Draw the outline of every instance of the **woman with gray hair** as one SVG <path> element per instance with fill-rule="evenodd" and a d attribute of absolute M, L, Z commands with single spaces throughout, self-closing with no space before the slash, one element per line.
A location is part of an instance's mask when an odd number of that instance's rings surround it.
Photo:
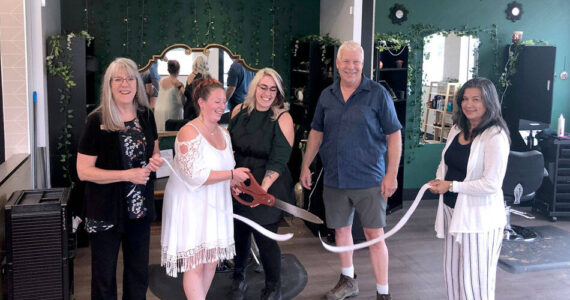
<path fill-rule="evenodd" d="M 77 163 L 77 172 L 80 180 L 85 181 L 85 227 L 89 234 L 92 266 L 91 299 L 117 299 L 116 269 L 119 249 L 122 244 L 124 266 L 123 273 L 123 299 L 144 299 L 148 285 L 148 276 L 150 225 L 155 218 L 154 191 L 154 173 L 162 164 L 158 144 L 158 137 L 154 117 L 150 109 L 144 84 L 133 61 L 126 58 L 116 58 L 105 71 L 101 92 L 100 106 L 88 116 L 85 129 L 78 146 Z"/>
<path fill-rule="evenodd" d="M 228 129 L 231 135 L 236 167 L 247 167 L 264 190 L 282 200 L 292 202 L 293 183 L 287 164 L 291 153 L 294 136 L 294 131 L 292 117 L 287 111 L 284 101 L 285 97 L 281 78 L 277 72 L 270 68 L 264 68 L 257 72 L 250 84 L 248 93 L 243 104 L 239 104 L 234 108 Z M 261 299 L 281 299 L 280 281 L 281 259 L 281 254 L 279 246 L 276 241 L 267 238 L 243 223 L 234 221 L 234 236 L 236 247 L 235 268 L 232 286 L 232 299 L 245 299 L 247 286 L 245 275 L 247 261 L 250 249 L 252 233 L 258 247 L 265 274 L 265 287 L 262 292 Z M 254 207 L 245 206 L 234 200 L 233 205 L 235 213 L 251 219 L 272 232 L 277 232 L 279 223 L 283 215 L 282 211 L 276 208 L 263 205 Z"/>
<path fill-rule="evenodd" d="M 500 105 L 495 87 L 490 80 L 483 78 L 475 78 L 466 82 L 458 92 L 456 101 L 458 108 L 453 117 L 454 125 L 450 130 L 435 179 L 429 182 L 431 192 L 440 194 L 435 226 L 438 238 L 445 238 L 444 259 L 444 274 L 448 299 L 465 299 L 466 295 L 471 295 L 469 299 L 494 299 L 495 293 L 496 270 L 503 238 L 503 229 L 506 224 L 502 185 L 505 174 L 509 152 L 509 132 L 501 114 Z"/>

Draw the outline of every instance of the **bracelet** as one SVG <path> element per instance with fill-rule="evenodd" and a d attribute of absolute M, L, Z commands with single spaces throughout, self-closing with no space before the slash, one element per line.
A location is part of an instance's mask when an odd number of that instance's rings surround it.
<path fill-rule="evenodd" d="M 453 192 L 451 193 L 455 192 L 453 190 L 453 181 L 451 181 L 449 187 L 449 192 Z"/>
<path fill-rule="evenodd" d="M 233 181 L 234 176 L 233 175 L 233 169 L 229 171 L 231 171 L 231 178 Z"/>

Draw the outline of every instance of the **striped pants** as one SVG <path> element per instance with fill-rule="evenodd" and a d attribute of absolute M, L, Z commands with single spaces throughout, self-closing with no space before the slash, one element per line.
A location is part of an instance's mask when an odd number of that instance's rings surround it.
<path fill-rule="evenodd" d="M 453 300 L 476 300 L 480 299 L 491 300 L 495 299 L 495 288 L 497 265 L 500 254 L 503 236 L 503 228 L 498 228 L 491 231 L 480 233 L 459 233 L 454 236 L 448 234 L 452 215 L 453 209 L 444 204 L 445 247 L 444 254 L 444 274 L 448 299 Z"/>

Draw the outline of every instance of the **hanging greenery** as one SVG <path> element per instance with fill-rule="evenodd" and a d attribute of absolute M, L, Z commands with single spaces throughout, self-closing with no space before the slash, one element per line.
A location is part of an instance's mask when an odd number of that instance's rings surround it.
<path fill-rule="evenodd" d="M 65 36 L 60 35 L 56 35 L 49 37 L 48 41 L 50 52 L 46 59 L 47 70 L 49 75 L 60 78 L 63 82 L 63 89 L 58 89 L 60 94 L 59 103 L 59 111 L 63 116 L 63 129 L 61 133 L 58 137 L 57 149 L 60 154 L 59 160 L 61 164 L 64 178 L 68 180 L 70 184 L 73 184 L 71 177 L 71 171 L 70 160 L 73 155 L 71 148 L 72 135 L 71 131 L 73 127 L 70 120 L 74 118 L 73 109 L 69 109 L 71 98 L 71 89 L 77 85 L 73 80 L 74 76 L 71 64 L 72 62 L 71 52 L 72 48 L 72 39 L 76 37 L 85 38 L 88 47 L 94 38 L 85 31 L 81 31 L 79 34 L 71 33 Z M 67 42 L 65 49 L 62 47 L 61 42 L 65 39 Z"/>
<path fill-rule="evenodd" d="M 510 45 L 509 48 L 507 61 L 503 72 L 499 78 L 500 87 L 502 88 L 501 95 L 501 104 L 506 91 L 512 84 L 511 80 L 516 73 L 517 72 L 516 68 L 518 57 L 522 48 L 525 46 L 534 45 L 549 45 L 550 43 L 546 41 L 542 40 L 529 40 Z"/>

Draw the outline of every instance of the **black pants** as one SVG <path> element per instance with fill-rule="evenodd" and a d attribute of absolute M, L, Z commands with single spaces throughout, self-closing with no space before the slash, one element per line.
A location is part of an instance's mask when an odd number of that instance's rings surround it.
<path fill-rule="evenodd" d="M 234 237 L 236 248 L 234 279 L 239 280 L 245 280 L 247 263 L 251 245 L 251 234 L 253 234 L 257 245 L 259 249 L 260 258 L 265 274 L 265 286 L 268 288 L 275 288 L 280 286 L 281 254 L 280 248 L 277 242 L 264 236 L 244 223 L 239 221 L 234 221 Z M 277 232 L 279 222 L 271 224 L 263 225 L 263 227 L 275 233 Z"/>
<path fill-rule="evenodd" d="M 106 231 L 89 234 L 91 246 L 92 268 L 91 293 L 91 299 L 96 300 L 102 299 L 107 300 L 113 300 L 117 299 L 117 290 L 116 275 L 118 254 L 120 245 L 122 244 L 124 269 L 123 270 L 123 299 L 127 300 L 136 299 L 146 299 L 146 295 L 148 284 L 149 247 L 150 235 L 150 223 L 146 217 L 140 220 L 129 220 L 125 226 L 125 232 L 121 233 L 114 227 Z"/>

